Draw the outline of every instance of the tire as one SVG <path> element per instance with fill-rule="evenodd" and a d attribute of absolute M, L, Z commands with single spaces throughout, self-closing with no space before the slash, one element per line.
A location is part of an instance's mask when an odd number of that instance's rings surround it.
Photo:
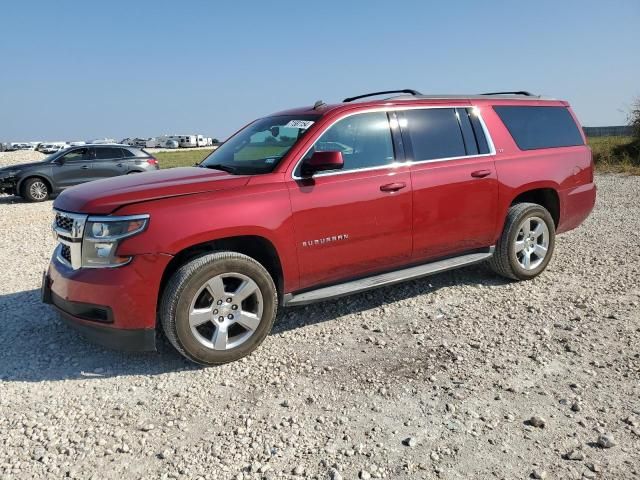
<path fill-rule="evenodd" d="M 49 197 L 51 192 L 46 182 L 42 178 L 34 177 L 25 180 L 21 186 L 20 193 L 23 198 L 30 202 L 41 202 L 47 200 Z"/>
<path fill-rule="evenodd" d="M 267 270 L 253 258 L 234 252 L 223 251 L 197 257 L 182 266 L 172 275 L 163 292 L 160 307 L 160 320 L 166 337 L 179 353 L 193 362 L 209 366 L 232 362 L 248 355 L 261 344 L 270 331 L 274 322 L 278 305 L 277 291 L 273 280 Z"/>
<path fill-rule="evenodd" d="M 513 280 L 529 280 L 539 275 L 546 267 L 551 259 L 555 246 L 555 223 L 549 212 L 542 206 L 532 203 L 520 203 L 511 206 L 508 211 L 503 231 L 497 243 L 494 254 L 488 262 L 493 271 L 500 275 Z M 527 224 L 529 228 L 529 237 L 526 233 Z"/>

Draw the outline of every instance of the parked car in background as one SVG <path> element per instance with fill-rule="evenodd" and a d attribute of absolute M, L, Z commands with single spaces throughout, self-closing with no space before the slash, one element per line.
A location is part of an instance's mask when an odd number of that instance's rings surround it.
<path fill-rule="evenodd" d="M 32 150 L 35 148 L 29 143 L 13 143 L 15 150 Z"/>
<path fill-rule="evenodd" d="M 0 193 L 19 195 L 28 201 L 37 202 L 46 200 L 50 195 L 58 193 L 69 187 L 94 180 L 129 174 L 158 170 L 159 166 L 157 160 L 145 150 L 135 147 L 116 144 L 103 144 L 72 147 L 61 149 L 43 161 L 25 164 L 14 165 L 0 169 Z"/>
<path fill-rule="evenodd" d="M 40 144 L 37 150 L 43 153 L 47 154 L 51 154 L 63 149 L 67 147 L 68 146 L 66 143 L 62 142 L 57 142 L 53 143 L 44 143 Z"/>
<path fill-rule="evenodd" d="M 175 140 L 171 139 L 167 139 L 162 146 L 162 148 L 172 149 L 176 149 L 179 148 L 179 143 Z"/>
<path fill-rule="evenodd" d="M 255 120 L 226 141 L 195 168 L 176 168 L 134 178 L 115 178 L 72 189 L 56 199 L 55 231 L 59 242 L 43 282 L 43 299 L 54 306 L 71 324 L 102 344 L 132 350 L 155 349 L 156 329 L 161 327 L 176 350 L 191 360 L 208 366 L 240 359 L 258 347 L 271 330 L 279 305 L 294 306 L 330 299 L 485 261 L 499 274 L 511 280 L 530 280 L 544 271 L 553 255 L 556 235 L 578 227 L 593 209 L 596 195 L 592 155 L 577 120 L 567 102 L 519 92 L 481 95 L 428 96 L 409 89 L 402 95 L 373 101 L 370 94 L 347 98 L 342 104 L 305 106 Z"/>
<path fill-rule="evenodd" d="M 182 148 L 190 148 L 197 147 L 198 145 L 197 140 L 197 136 L 195 135 L 179 135 L 178 138 L 179 146 Z"/>

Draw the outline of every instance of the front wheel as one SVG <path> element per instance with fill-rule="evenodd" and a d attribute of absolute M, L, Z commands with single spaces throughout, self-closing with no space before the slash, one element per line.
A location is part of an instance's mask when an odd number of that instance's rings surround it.
<path fill-rule="evenodd" d="M 31 202 L 40 202 L 44 201 L 49 197 L 50 193 L 49 188 L 45 181 L 38 177 L 25 180 L 22 186 L 21 191 L 21 196 L 27 200 Z"/>
<path fill-rule="evenodd" d="M 494 254 L 489 263 L 492 269 L 497 273 L 505 277 L 516 280 L 526 280 L 534 278 L 546 268 L 552 256 L 555 245 L 555 224 L 549 212 L 543 207 L 537 204 L 529 203 L 521 203 L 510 206 L 503 231 L 497 243 Z"/>
<path fill-rule="evenodd" d="M 260 345 L 270 331 L 276 316 L 278 296 L 273 280 L 262 265 L 250 257 L 234 252 L 216 252 L 193 259 L 178 269 L 172 276 L 164 290 L 160 307 L 160 317 L 164 332 L 171 343 L 182 355 L 194 362 L 205 365 L 217 365 L 237 360 L 249 354 Z"/>

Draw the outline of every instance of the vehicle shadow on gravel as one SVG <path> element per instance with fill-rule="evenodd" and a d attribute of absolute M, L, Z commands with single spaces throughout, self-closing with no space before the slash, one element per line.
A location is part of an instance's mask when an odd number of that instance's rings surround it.
<path fill-rule="evenodd" d="M 512 282 L 496 275 L 483 265 L 474 265 L 394 285 L 310 305 L 297 307 L 286 310 L 276 322 L 272 331 L 275 334 L 323 322 L 334 320 L 339 317 L 393 304 L 397 302 L 411 299 L 421 295 L 427 295 L 433 293 L 442 288 L 457 285 L 481 285 L 485 287 L 505 285 Z"/>
<path fill-rule="evenodd" d="M 28 203 L 22 197 L 11 195 L 0 195 L 0 205 L 4 205 L 20 203 Z"/>
<path fill-rule="evenodd" d="M 102 348 L 90 342 L 61 321 L 50 307 L 41 303 L 39 289 L 0 296 L 0 381 L 41 382 L 79 379 L 88 380 L 133 375 L 158 375 L 172 372 L 197 370 L 203 368 L 186 361 L 162 338 L 158 339 L 158 352 L 142 353 L 119 352 Z M 272 334 L 277 334 L 311 325 L 334 320 L 344 315 L 352 314 L 435 292 L 441 288 L 457 285 L 481 285 L 486 287 L 503 285 L 509 282 L 494 275 L 483 266 L 474 266 L 432 276 L 417 280 L 316 304 L 286 310 L 275 323 Z"/>
<path fill-rule="evenodd" d="M 162 341 L 158 342 L 158 352 L 142 353 L 120 352 L 103 348 L 90 342 L 61 321 L 55 312 L 47 305 L 41 303 L 39 289 L 0 295 L 0 381 L 27 382 L 56 381 L 79 379 L 89 380 L 132 375 L 156 375 L 185 370 L 196 370 L 202 367 L 190 363 Z"/>
<path fill-rule="evenodd" d="M 22 197 L 17 195 L 0 194 L 0 205 L 23 204 L 30 204 L 35 202 L 29 202 Z M 40 203 L 52 205 L 52 202 L 56 199 L 59 194 L 55 193 L 50 195 L 48 199 L 42 202 L 37 202 L 35 203 Z"/>
<path fill-rule="evenodd" d="M 27 201 L 23 198 L 19 196 L 11 195 L 0 195 L 0 205 L 23 204 L 27 204 L 32 203 Z M 55 199 L 55 196 L 52 196 L 47 200 L 42 203 L 51 203 L 51 201 Z"/>

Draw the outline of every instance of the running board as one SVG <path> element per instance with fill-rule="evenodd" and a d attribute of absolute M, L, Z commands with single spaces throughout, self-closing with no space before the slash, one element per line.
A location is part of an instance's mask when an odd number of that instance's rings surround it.
<path fill-rule="evenodd" d="M 494 247 L 490 247 L 486 252 L 472 253 L 398 270 L 330 286 L 295 294 L 286 294 L 284 298 L 284 306 L 297 306 L 344 296 L 380 287 L 387 286 L 465 266 L 482 262 L 493 255 Z"/>

